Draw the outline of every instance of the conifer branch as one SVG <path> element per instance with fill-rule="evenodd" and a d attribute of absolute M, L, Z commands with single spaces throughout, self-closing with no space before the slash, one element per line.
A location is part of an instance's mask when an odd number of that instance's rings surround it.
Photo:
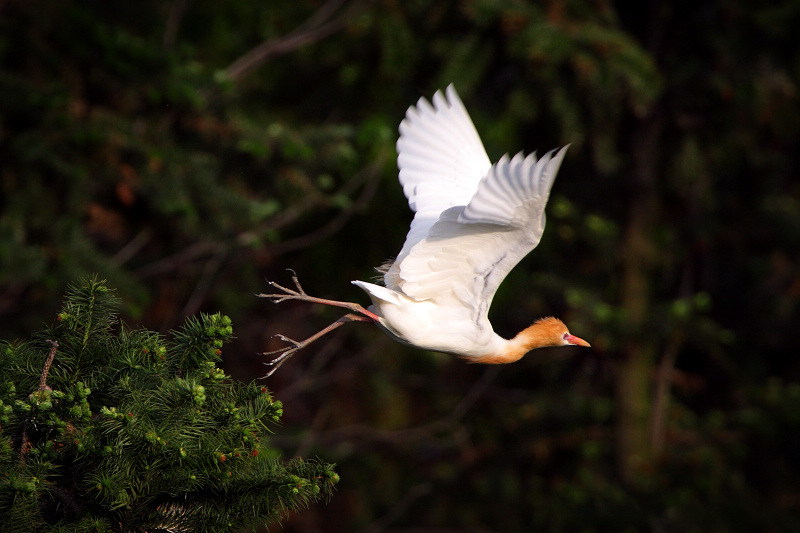
<path fill-rule="evenodd" d="M 45 362 L 40 378 L 38 389 L 39 392 L 46 390 L 48 388 L 46 383 L 47 377 L 59 346 L 59 343 L 50 339 L 47 339 L 47 343 L 51 344 L 51 348 Z"/>
<path fill-rule="evenodd" d="M 49 389 L 46 382 L 49 371 L 54 359 L 59 345 L 57 341 L 47 339 L 47 343 L 51 344 L 51 348 L 45 361 L 37 389 L 37 393 L 41 393 Z M 20 463 L 24 462 L 26 456 L 31 449 L 32 445 L 28 432 L 29 422 L 26 420 L 23 424 L 22 433 L 20 443 L 19 457 Z"/>

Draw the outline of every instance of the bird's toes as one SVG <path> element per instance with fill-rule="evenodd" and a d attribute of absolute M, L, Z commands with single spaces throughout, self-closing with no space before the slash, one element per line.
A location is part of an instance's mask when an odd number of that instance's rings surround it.
<path fill-rule="evenodd" d="M 275 350 L 261 353 L 262 355 L 283 354 L 286 352 L 291 351 L 293 352 L 298 350 L 302 347 L 302 343 L 294 340 L 282 334 L 275 334 L 270 337 L 272 338 L 276 338 L 280 340 L 289 344 L 291 346 L 286 346 Z"/>
<path fill-rule="evenodd" d="M 295 345 L 295 346 L 299 344 L 298 342 L 282 334 L 276 334 L 272 336 L 278 338 L 281 340 L 288 343 Z"/>

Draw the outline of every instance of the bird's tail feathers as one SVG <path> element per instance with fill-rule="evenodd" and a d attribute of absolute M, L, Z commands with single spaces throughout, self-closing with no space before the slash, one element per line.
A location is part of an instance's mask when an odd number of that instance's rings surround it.
<path fill-rule="evenodd" d="M 351 283 L 357 286 L 369 294 L 373 300 L 376 298 L 382 301 L 393 304 L 401 304 L 398 294 L 394 291 L 385 287 L 362 281 L 354 280 Z"/>

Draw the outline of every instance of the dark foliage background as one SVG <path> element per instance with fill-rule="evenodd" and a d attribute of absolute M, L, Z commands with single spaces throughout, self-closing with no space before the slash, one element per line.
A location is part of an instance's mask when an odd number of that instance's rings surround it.
<path fill-rule="evenodd" d="M 541 245 L 503 283 L 492 310 L 496 330 L 509 336 L 542 315 L 557 314 L 594 347 L 592 351 L 542 351 L 503 368 L 485 368 L 396 345 L 370 327 L 356 324 L 296 356 L 265 383 L 285 405 L 284 427 L 273 440 L 288 456 L 317 456 L 338 464 L 339 490 L 328 506 L 316 506 L 284 523 L 284 531 L 790 531 L 800 529 L 800 370 L 791 337 L 800 327 L 800 184 L 798 170 L 800 49 L 796 42 L 800 5 L 792 0 L 683 2 L 305 0 L 293 2 L 145 1 L 130 3 L 0 0 L 0 338 L 23 337 L 53 317 L 66 284 L 95 272 L 119 290 L 127 321 L 165 332 L 199 311 L 224 311 L 237 325 L 237 343 L 227 351 L 226 370 L 246 380 L 265 372 L 256 353 L 278 347 L 274 332 L 300 339 L 339 317 L 334 310 L 286 303 L 276 307 L 252 295 L 266 290 L 265 278 L 288 282 L 291 266 L 312 295 L 367 302 L 348 280 L 370 278 L 371 268 L 398 252 L 411 216 L 395 176 L 396 127 L 410 103 L 454 82 L 492 156 L 572 144 L 548 206 L 548 227 Z"/>

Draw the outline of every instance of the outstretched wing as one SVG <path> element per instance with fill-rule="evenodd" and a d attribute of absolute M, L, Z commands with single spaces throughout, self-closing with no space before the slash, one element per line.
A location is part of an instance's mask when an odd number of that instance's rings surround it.
<path fill-rule="evenodd" d="M 399 128 L 400 137 L 397 142 L 399 179 L 412 210 L 416 212 L 403 248 L 396 259 L 401 262 L 414 245 L 424 238 L 443 212 L 450 207 L 467 204 L 474 195 L 481 180 L 492 166 L 471 119 L 452 84 L 446 88 L 446 97 L 438 90 L 432 99 L 432 104 L 423 98 L 409 108 Z M 391 286 L 387 277 L 387 286 Z"/>
<path fill-rule="evenodd" d="M 450 293 L 472 310 L 473 320 L 486 319 L 491 302 L 499 285 L 513 267 L 539 243 L 544 229 L 545 221 L 544 211 L 550 190 L 567 148 L 563 147 L 556 154 L 553 150 L 538 160 L 534 154 L 524 157 L 520 153 L 510 159 L 506 155 L 493 166 L 479 184 L 475 195 L 466 205 L 456 206 L 444 211 L 425 237 L 415 244 L 404 258 L 396 263 L 397 273 L 397 288 L 410 297 L 422 300 Z"/>

